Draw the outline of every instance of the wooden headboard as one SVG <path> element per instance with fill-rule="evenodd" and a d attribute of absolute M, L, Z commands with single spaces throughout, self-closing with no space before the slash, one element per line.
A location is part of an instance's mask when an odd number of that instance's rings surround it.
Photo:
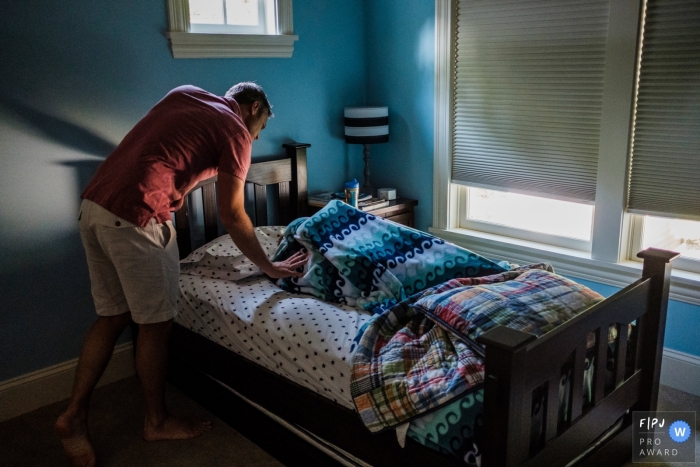
<path fill-rule="evenodd" d="M 247 206 L 251 206 L 249 214 L 254 225 L 286 225 L 292 220 L 307 214 L 308 197 L 306 148 L 311 144 L 299 143 L 283 144 L 286 158 L 264 162 L 252 163 L 246 179 L 246 188 Z M 199 183 L 187 196 L 183 205 L 175 214 L 175 224 L 180 258 L 183 258 L 200 245 L 193 245 L 193 218 L 191 214 L 192 194 L 201 189 L 202 210 L 204 221 L 204 235 L 205 243 L 217 238 L 219 234 L 216 176 Z M 268 190 L 275 199 L 268 200 Z M 269 212 L 268 205 L 272 206 L 274 212 Z"/>

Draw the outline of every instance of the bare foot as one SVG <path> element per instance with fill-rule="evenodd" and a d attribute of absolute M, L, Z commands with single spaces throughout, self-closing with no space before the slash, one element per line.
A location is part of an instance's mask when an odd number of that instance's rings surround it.
<path fill-rule="evenodd" d="M 145 423 L 143 437 L 147 441 L 170 440 L 178 440 L 194 438 L 210 430 L 212 426 L 210 421 L 200 422 L 180 419 L 168 416 L 162 424 L 155 426 Z"/>
<path fill-rule="evenodd" d="M 65 413 L 58 418 L 55 427 L 55 431 L 60 438 L 65 452 L 71 463 L 75 467 L 94 467 L 96 462 L 95 452 L 88 435 L 86 422 L 82 418 L 71 416 Z"/>

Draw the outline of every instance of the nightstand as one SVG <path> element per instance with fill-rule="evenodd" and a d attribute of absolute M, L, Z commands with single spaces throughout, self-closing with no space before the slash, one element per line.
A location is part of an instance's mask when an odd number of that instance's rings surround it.
<path fill-rule="evenodd" d="M 378 217 L 382 217 L 397 223 L 410 227 L 414 227 L 414 207 L 418 204 L 417 200 L 405 198 L 398 198 L 389 202 L 389 205 L 373 209 L 368 209 L 364 211 Z M 316 212 L 321 208 L 313 205 L 308 206 L 311 215 Z"/>

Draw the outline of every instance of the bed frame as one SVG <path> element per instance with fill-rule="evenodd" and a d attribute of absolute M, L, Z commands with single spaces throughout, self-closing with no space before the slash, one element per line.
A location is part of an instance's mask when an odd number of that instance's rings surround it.
<path fill-rule="evenodd" d="M 656 410 L 672 260 L 678 254 L 650 248 L 637 255 L 645 260 L 641 279 L 542 337 L 500 326 L 485 333 L 478 339 L 486 348 L 484 399 L 484 421 L 485 439 L 482 443 L 482 464 L 486 467 L 509 466 L 565 466 L 574 460 L 581 466 L 622 465 L 631 457 L 632 441 L 631 412 Z M 372 435 L 361 422 L 357 414 L 247 360 L 209 340 L 175 324 L 171 337 L 169 381 L 287 465 L 455 465 L 463 465 L 408 439 L 405 449 L 399 448 L 394 429 Z M 307 213 L 306 152 L 309 144 L 285 144 L 286 158 L 253 164 L 248 175 L 251 217 L 256 225 L 282 225 Z M 619 330 L 615 345 L 614 387 L 606 389 L 605 377 L 595 377 L 592 404 L 583 411 L 583 382 L 587 334 L 596 334 L 594 375 L 605 374 L 608 327 L 614 325 Z M 206 242 L 218 237 L 215 178 L 201 184 Z M 534 448 L 530 446 L 532 391 L 537 387 L 545 390 L 542 443 Z M 567 426 L 558 423 L 559 380 L 562 366 L 573 362 Z M 181 258 L 193 250 L 189 207 L 187 202 L 176 214 L 176 226 Z M 636 321 L 634 338 L 628 335 L 628 323 Z M 616 421 L 620 429 L 601 438 Z M 273 192 L 275 203 L 269 201 L 268 193 Z"/>

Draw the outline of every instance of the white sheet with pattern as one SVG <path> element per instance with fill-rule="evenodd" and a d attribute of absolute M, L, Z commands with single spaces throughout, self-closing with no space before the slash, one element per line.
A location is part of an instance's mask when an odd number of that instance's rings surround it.
<path fill-rule="evenodd" d="M 307 295 L 292 294 L 282 290 L 265 277 L 253 276 L 236 282 L 199 276 L 181 274 L 180 279 L 181 295 L 177 323 L 279 374 L 344 406 L 355 410 L 349 391 L 352 359 L 353 340 L 362 326 L 371 315 L 346 306 L 329 304 Z"/>

